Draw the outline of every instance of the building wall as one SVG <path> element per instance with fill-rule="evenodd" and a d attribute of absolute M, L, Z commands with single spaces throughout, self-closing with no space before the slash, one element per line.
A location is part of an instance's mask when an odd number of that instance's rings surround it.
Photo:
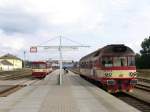
<path fill-rule="evenodd" d="M 9 65 L 4 65 L 0 64 L 0 71 L 12 71 L 13 70 L 13 66 Z"/>
<path fill-rule="evenodd" d="M 22 69 L 22 61 L 21 60 L 11 59 L 4 59 L 6 60 L 13 64 L 13 69 Z M 0 59 L 1 62 L 3 59 Z"/>

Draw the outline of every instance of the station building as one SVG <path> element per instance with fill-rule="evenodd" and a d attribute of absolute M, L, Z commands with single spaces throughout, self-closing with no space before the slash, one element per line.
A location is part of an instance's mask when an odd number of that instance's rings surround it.
<path fill-rule="evenodd" d="M 0 70 L 5 71 L 15 70 L 18 69 L 22 69 L 22 63 L 23 63 L 21 59 L 11 54 L 7 54 L 0 57 Z"/>

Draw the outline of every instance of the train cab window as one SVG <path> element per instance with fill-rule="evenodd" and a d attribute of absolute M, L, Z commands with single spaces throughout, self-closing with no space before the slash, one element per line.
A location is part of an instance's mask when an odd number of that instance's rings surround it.
<path fill-rule="evenodd" d="M 135 66 L 135 57 L 128 57 L 128 66 Z"/>
<path fill-rule="evenodd" d="M 32 67 L 34 69 L 45 69 L 46 68 L 46 64 L 33 64 Z"/>
<path fill-rule="evenodd" d="M 114 66 L 127 66 L 127 58 L 125 57 L 114 57 Z"/>
<path fill-rule="evenodd" d="M 40 63 L 39 68 L 44 69 L 46 68 L 46 65 L 45 64 L 41 64 Z"/>
<path fill-rule="evenodd" d="M 106 67 L 110 67 L 113 66 L 113 61 L 112 57 L 103 57 L 102 60 L 102 65 Z"/>

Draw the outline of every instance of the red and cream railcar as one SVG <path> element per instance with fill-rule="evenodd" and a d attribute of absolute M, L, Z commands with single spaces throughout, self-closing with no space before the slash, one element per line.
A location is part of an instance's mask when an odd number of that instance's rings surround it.
<path fill-rule="evenodd" d="M 52 72 L 52 67 L 48 64 L 45 62 L 39 61 L 35 61 L 37 62 L 32 62 L 32 77 L 41 78 L 43 78 L 51 72 Z"/>
<path fill-rule="evenodd" d="M 136 75 L 137 75 L 136 71 L 135 60 L 135 54 L 132 49 L 126 46 L 121 44 L 121 45 L 116 44 L 114 45 L 108 45 L 86 56 L 80 59 L 80 72 L 83 76 L 99 82 L 101 83 L 103 87 L 105 87 L 108 92 L 113 92 L 111 93 L 119 92 L 132 91 L 132 90 L 137 82 Z"/>

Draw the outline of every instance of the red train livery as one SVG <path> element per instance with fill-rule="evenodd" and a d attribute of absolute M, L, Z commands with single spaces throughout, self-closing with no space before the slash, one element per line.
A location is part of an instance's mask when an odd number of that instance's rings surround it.
<path fill-rule="evenodd" d="M 37 62 L 32 62 L 32 77 L 41 78 L 43 78 L 51 72 L 52 72 L 52 68 L 48 63 L 41 61 L 35 61 Z"/>
<path fill-rule="evenodd" d="M 137 83 L 136 75 L 137 75 L 136 71 L 135 60 L 135 54 L 132 49 L 124 45 L 120 44 L 115 44 L 113 45 L 108 45 L 88 55 L 81 58 L 80 62 L 80 74 L 85 77 L 99 82 L 108 92 L 113 92 L 111 93 L 126 91 L 132 91 L 132 90 Z"/>

